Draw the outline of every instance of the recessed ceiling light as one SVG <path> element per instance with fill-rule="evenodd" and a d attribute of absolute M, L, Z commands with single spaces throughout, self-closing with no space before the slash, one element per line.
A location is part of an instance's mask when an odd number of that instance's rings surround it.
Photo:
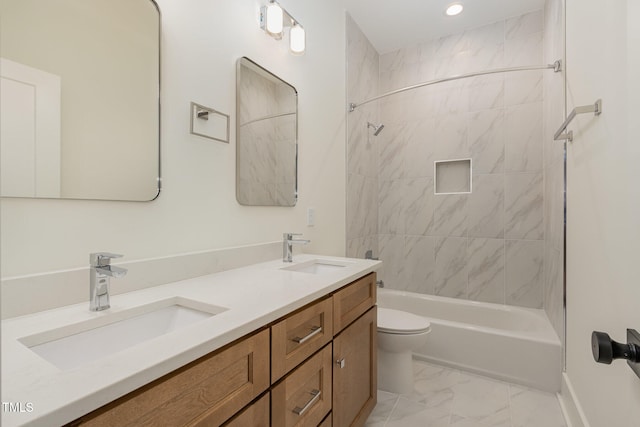
<path fill-rule="evenodd" d="M 462 12 L 463 8 L 462 4 L 456 3 L 454 3 L 447 7 L 446 12 L 447 16 L 453 16 L 457 15 Z"/>

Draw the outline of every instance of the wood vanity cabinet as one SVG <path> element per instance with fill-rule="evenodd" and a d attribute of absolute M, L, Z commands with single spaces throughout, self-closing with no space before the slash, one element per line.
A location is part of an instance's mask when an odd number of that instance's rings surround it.
<path fill-rule="evenodd" d="M 289 374 L 279 384 L 272 388 L 272 427 L 335 425 L 339 427 L 362 426 L 377 402 L 377 347 L 376 274 L 371 273 L 343 287 L 325 299 L 311 304 L 272 326 L 272 380 L 277 380 L 285 372 L 283 358 L 294 362 L 287 365 L 294 365 L 332 339 L 332 344 L 328 345 Z M 308 407 L 308 414 L 315 416 L 296 415 L 296 411 Z M 318 359 L 322 353 L 323 365 Z M 305 366 L 313 361 L 313 367 Z M 291 386 L 289 382 L 295 382 L 296 386 Z M 293 357 L 298 352 L 300 357 Z M 303 371 L 303 378 L 298 378 Z M 287 348 L 286 354 L 282 349 Z"/>
<path fill-rule="evenodd" d="M 333 425 L 340 427 L 363 425 L 377 403 L 377 327 L 376 294 L 376 274 L 372 273 L 359 279 L 334 293 L 333 297 L 334 313 L 334 327 L 333 352 L 334 356 L 333 379 L 333 409 L 332 413 Z"/>
<path fill-rule="evenodd" d="M 255 334 L 242 339 L 195 361 L 94 411 L 70 424 L 72 426 L 122 427 L 127 426 L 171 427 L 182 426 L 219 426 L 249 403 L 256 397 L 269 388 L 269 369 L 270 359 L 269 344 L 270 336 L 269 329 L 265 329 Z"/>
<path fill-rule="evenodd" d="M 223 427 L 270 427 L 270 394 L 268 391 L 260 398 L 224 424 Z"/>
<path fill-rule="evenodd" d="M 333 350 L 335 363 L 333 371 L 333 421 L 336 426 L 362 426 L 375 406 L 377 399 L 377 332 L 376 309 L 375 305 L 333 339 Z"/>
<path fill-rule="evenodd" d="M 317 427 L 358 427 L 363 425 L 376 404 L 377 368 L 376 274 L 370 273 L 331 294 L 287 315 L 257 332 L 244 337 L 72 422 L 68 426 L 113 426 L 266 427 Z"/>
<path fill-rule="evenodd" d="M 332 427 L 332 413 L 329 413 L 325 419 L 317 426 L 319 427 Z"/>

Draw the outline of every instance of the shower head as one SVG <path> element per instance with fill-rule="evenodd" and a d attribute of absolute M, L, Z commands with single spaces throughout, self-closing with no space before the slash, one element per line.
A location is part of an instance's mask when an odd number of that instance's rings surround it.
<path fill-rule="evenodd" d="M 380 124 L 377 126 L 369 122 L 367 122 L 367 127 L 369 128 L 373 128 L 374 132 L 374 136 L 378 136 L 381 131 L 383 130 L 384 126 L 384 124 Z"/>

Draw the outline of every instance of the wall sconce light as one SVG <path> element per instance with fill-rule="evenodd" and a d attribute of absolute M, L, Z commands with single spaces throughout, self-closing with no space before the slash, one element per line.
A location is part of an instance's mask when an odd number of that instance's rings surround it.
<path fill-rule="evenodd" d="M 266 17 L 260 19 L 264 21 L 265 25 L 263 29 L 273 37 L 281 40 L 282 36 L 284 23 L 284 16 L 283 9 L 275 1 L 264 7 L 267 10 L 262 14 Z"/>
<path fill-rule="evenodd" d="M 300 55 L 304 53 L 306 47 L 305 32 L 304 28 L 296 22 L 292 27 L 289 32 L 290 40 L 290 51 L 294 54 Z"/>
<path fill-rule="evenodd" d="M 272 37 L 278 40 L 282 39 L 284 31 L 284 27 L 289 27 L 289 48 L 291 53 L 297 55 L 302 55 L 306 48 L 306 36 L 305 31 L 301 24 L 296 20 L 284 9 L 278 4 L 276 0 L 271 0 L 268 5 L 262 7 L 260 17 L 260 27 L 268 34 Z"/>

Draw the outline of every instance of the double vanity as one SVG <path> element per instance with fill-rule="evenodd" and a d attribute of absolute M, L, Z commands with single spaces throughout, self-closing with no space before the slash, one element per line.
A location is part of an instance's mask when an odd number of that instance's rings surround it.
<path fill-rule="evenodd" d="M 66 425 L 109 426 L 116 425 L 219 426 L 362 425 L 376 403 L 376 277 L 379 261 L 298 255 L 293 263 L 272 261 L 110 297 L 111 309 L 91 312 L 87 302 L 2 321 L 2 401 L 12 403 L 14 411 L 3 411 L 3 425 Z"/>

